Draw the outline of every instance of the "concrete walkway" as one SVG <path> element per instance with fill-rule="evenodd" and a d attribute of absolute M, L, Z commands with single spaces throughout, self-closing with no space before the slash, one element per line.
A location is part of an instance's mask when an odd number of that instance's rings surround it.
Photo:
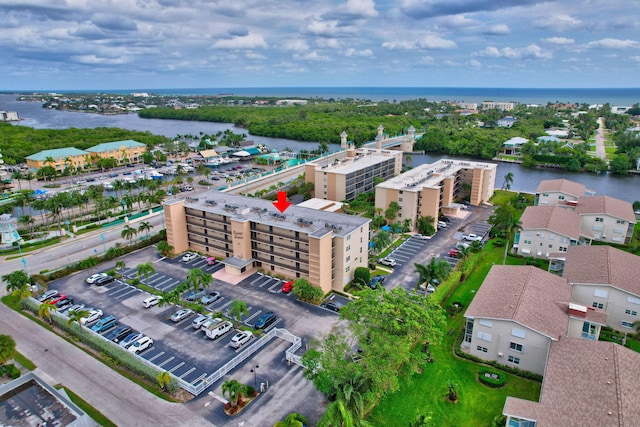
<path fill-rule="evenodd" d="M 597 120 L 599 126 L 596 130 L 595 136 L 596 146 L 596 150 L 595 155 L 599 158 L 606 161 L 606 154 L 604 138 L 604 130 L 605 126 L 603 117 L 599 117 Z"/>
<path fill-rule="evenodd" d="M 16 341 L 18 351 L 37 365 L 37 373 L 54 384 L 61 383 L 83 398 L 119 426 L 215 426 L 181 404 L 164 401 L 119 374 L 76 347 L 0 303 L 0 333 L 12 336 Z"/>

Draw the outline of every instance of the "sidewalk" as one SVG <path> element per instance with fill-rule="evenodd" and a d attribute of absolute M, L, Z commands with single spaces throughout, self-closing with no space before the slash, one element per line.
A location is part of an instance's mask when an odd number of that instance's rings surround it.
<path fill-rule="evenodd" d="M 45 374 L 45 378 L 51 378 L 54 383 L 60 383 L 75 392 L 119 426 L 174 426 L 178 425 L 199 426 L 215 426 L 186 408 L 183 404 L 164 401 L 112 370 L 108 367 L 66 341 L 0 303 L 0 332 L 12 336 L 16 341 L 18 351 L 37 365 L 38 371 Z"/>

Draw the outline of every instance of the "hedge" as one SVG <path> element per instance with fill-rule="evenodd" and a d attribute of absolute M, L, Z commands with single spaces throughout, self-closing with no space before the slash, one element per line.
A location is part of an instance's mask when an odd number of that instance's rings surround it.
<path fill-rule="evenodd" d="M 506 375 L 493 371 L 489 370 L 483 370 L 478 373 L 478 381 L 490 387 L 494 388 L 498 388 L 503 387 L 506 383 Z M 497 378 L 493 378 L 493 376 L 497 376 Z"/>

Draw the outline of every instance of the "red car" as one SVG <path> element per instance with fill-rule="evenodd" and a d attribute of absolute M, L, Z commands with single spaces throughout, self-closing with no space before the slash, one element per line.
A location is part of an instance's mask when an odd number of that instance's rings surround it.
<path fill-rule="evenodd" d="M 451 257 L 458 258 L 460 257 L 461 253 L 459 250 L 455 249 L 451 249 L 449 252 L 449 256 Z"/>
<path fill-rule="evenodd" d="M 63 294 L 61 294 L 56 296 L 47 302 L 50 303 L 48 304 L 54 305 L 60 301 L 67 298 L 67 296 Z"/>
<path fill-rule="evenodd" d="M 284 283 L 281 290 L 284 293 L 288 293 L 292 291 L 293 287 L 293 281 L 289 281 L 289 282 Z"/>

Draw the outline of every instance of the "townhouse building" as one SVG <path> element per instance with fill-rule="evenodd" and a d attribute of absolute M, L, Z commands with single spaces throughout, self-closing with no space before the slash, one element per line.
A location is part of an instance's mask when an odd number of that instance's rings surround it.
<path fill-rule="evenodd" d="M 554 179 L 550 180 L 542 180 L 535 191 L 534 206 L 556 206 L 575 207 L 577 203 L 578 199 L 587 195 L 587 190 L 585 185 L 564 179 Z"/>
<path fill-rule="evenodd" d="M 577 203 L 575 210 L 580 217 L 580 227 L 582 233 L 592 233 L 594 240 L 610 243 L 619 244 L 630 244 L 632 237 L 634 228 L 637 221 L 631 204 L 625 201 L 607 196 L 593 196 L 580 198 Z"/>
<path fill-rule="evenodd" d="M 397 202 L 400 207 L 397 217 L 398 222 L 409 219 L 415 228 L 417 218 L 430 216 L 436 220 L 441 212 L 445 214 L 454 214 L 463 206 L 456 202 L 467 199 L 471 205 L 477 206 L 488 201 L 494 193 L 497 164 L 447 159 L 443 159 L 434 163 L 420 165 L 404 173 L 379 184 L 375 188 L 375 205 L 376 209 L 386 210 L 391 202 Z"/>
<path fill-rule="evenodd" d="M 26 162 L 30 171 L 36 172 L 43 167 L 50 166 L 54 168 L 57 173 L 62 173 L 67 167 L 84 168 L 87 163 L 88 152 L 86 151 L 71 147 L 69 148 L 64 148 L 45 150 L 39 152 L 26 157 Z"/>
<path fill-rule="evenodd" d="M 146 145 L 142 143 L 132 140 L 124 140 L 98 144 L 98 145 L 91 147 L 86 150 L 90 156 L 93 154 L 105 159 L 112 158 L 117 160 L 118 164 L 134 163 L 138 163 L 142 161 L 142 156 L 146 151 Z"/>
<path fill-rule="evenodd" d="M 279 212 L 270 201 L 210 191 L 183 199 L 168 199 L 163 203 L 167 236 L 167 240 L 176 253 L 191 250 L 221 258 L 227 273 L 239 276 L 263 269 L 273 274 L 281 274 L 290 279 L 305 278 L 313 285 L 321 288 L 325 293 L 331 290 L 344 290 L 344 286 L 352 280 L 356 267 L 368 267 L 369 219 L 350 215 L 295 206 L 291 206 L 283 213 Z"/>
<path fill-rule="evenodd" d="M 552 206 L 528 206 L 521 217 L 521 229 L 516 235 L 514 241 L 514 248 L 519 255 L 547 259 L 554 253 L 565 253 L 571 245 L 590 245 L 592 234 L 581 231 L 579 215 L 573 210 L 551 205 Z"/>

